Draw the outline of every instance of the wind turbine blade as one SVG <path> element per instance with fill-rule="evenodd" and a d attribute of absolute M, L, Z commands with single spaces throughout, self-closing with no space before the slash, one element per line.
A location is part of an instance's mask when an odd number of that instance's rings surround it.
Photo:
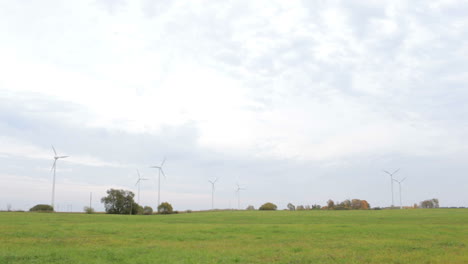
<path fill-rule="evenodd" d="M 51 170 L 52 172 L 56 166 L 56 160 L 55 159 L 52 167 Z"/>
<path fill-rule="evenodd" d="M 66 158 L 70 156 L 68 156 L 59 156 L 56 158 Z"/>
<path fill-rule="evenodd" d="M 52 148 L 54 152 L 55 156 L 57 156 L 57 153 L 53 145 L 52 144 Z"/>
<path fill-rule="evenodd" d="M 139 184 L 138 183 L 140 182 L 140 179 L 138 179 L 135 185 L 135 186 Z"/>
<path fill-rule="evenodd" d="M 407 177 L 404 177 L 406 178 L 404 178 L 399 182 L 403 182 Z"/>
<path fill-rule="evenodd" d="M 164 177 L 165 180 L 166 178 L 166 177 L 164 172 L 162 168 L 160 168 L 160 170 L 161 172 Z"/>
<path fill-rule="evenodd" d="M 389 171 L 383 170 L 384 172 L 390 175 L 392 174 L 388 172 Z"/>
<path fill-rule="evenodd" d="M 166 160 L 166 157 L 164 157 L 163 161 L 160 166 L 162 168 Z"/>
<path fill-rule="evenodd" d="M 397 173 L 400 169 L 400 168 L 396 170 L 391 174 L 393 174 Z"/>
<path fill-rule="evenodd" d="M 151 166 L 148 168 L 156 168 L 161 169 L 161 167 L 157 166 Z"/>
<path fill-rule="evenodd" d="M 214 183 L 216 183 L 219 179 L 220 178 L 215 178 Z"/>
<path fill-rule="evenodd" d="M 140 174 L 138 169 L 136 170 L 139 178 L 140 178 Z"/>

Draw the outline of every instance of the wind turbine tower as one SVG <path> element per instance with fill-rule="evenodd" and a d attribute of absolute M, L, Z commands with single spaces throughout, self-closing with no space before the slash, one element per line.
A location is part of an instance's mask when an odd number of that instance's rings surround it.
<path fill-rule="evenodd" d="M 137 186 L 138 184 L 138 204 L 140 204 L 140 189 L 141 181 L 144 180 L 149 180 L 145 178 L 141 178 L 140 174 L 137 168 L 138 179 L 136 183 Z"/>
<path fill-rule="evenodd" d="M 210 180 L 207 180 L 211 183 L 212 187 L 212 211 L 214 208 L 214 198 L 215 184 L 218 180 L 218 178 L 214 178 L 216 179 L 214 181 Z"/>
<path fill-rule="evenodd" d="M 53 145 L 52 148 L 54 152 L 54 161 L 53 165 L 51 169 L 52 172 L 53 170 L 53 178 L 52 195 L 51 204 L 52 208 L 54 208 L 55 192 L 55 184 L 56 172 L 56 168 L 57 160 L 62 158 L 66 158 L 70 156 L 58 156 L 58 155 Z"/>
<path fill-rule="evenodd" d="M 156 166 L 152 166 L 149 168 L 154 168 L 158 169 L 158 202 L 157 207 L 159 207 L 160 203 L 160 187 L 161 173 L 166 179 L 166 177 L 163 170 L 163 166 L 165 162 L 166 158 L 164 158 L 161 164 L 162 165 Z"/>
<path fill-rule="evenodd" d="M 401 184 L 406 178 L 406 177 L 404 178 L 400 181 L 399 181 L 395 179 L 393 180 L 395 181 L 399 184 L 399 188 L 400 204 L 400 209 L 402 209 L 402 199 L 401 188 Z"/>
<path fill-rule="evenodd" d="M 394 180 L 393 175 L 397 173 L 400 169 L 395 170 L 393 173 L 391 173 L 385 170 L 383 171 L 386 173 L 391 177 L 391 191 L 392 201 L 391 206 L 393 209 L 394 205 L 394 198 L 393 183 Z"/>
<path fill-rule="evenodd" d="M 236 191 L 238 198 L 238 208 L 240 211 L 240 192 L 241 190 L 245 190 L 246 189 L 239 186 L 241 185 L 237 184 L 236 184 L 237 186 Z"/>

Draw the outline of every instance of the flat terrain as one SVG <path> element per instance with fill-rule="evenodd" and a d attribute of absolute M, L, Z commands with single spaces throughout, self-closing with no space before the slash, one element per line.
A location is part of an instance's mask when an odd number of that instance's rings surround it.
<path fill-rule="evenodd" d="M 276 263 L 468 263 L 468 209 L 419 209 L 414 210 L 350 211 L 277 211 L 273 212 L 247 211 L 204 212 L 173 215 L 131 216 L 96 214 L 36 213 L 0 213 L 0 263 Z"/>

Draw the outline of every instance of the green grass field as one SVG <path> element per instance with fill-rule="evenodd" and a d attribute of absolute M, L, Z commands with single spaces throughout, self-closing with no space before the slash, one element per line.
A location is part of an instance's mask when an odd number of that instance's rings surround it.
<path fill-rule="evenodd" d="M 235 211 L 192 213 L 174 215 L 130 216 L 97 214 L 33 213 L 0 212 L 0 263 L 276 263 L 468 263 L 468 209 L 419 209 L 415 210 L 350 211 Z"/>

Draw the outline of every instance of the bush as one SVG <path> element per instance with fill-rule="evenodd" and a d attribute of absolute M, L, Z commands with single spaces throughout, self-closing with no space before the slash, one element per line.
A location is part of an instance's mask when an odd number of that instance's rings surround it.
<path fill-rule="evenodd" d="M 317 204 L 313 204 L 315 205 L 312 205 L 311 209 L 313 210 L 317 210 L 321 209 L 321 206 Z"/>
<path fill-rule="evenodd" d="M 153 211 L 152 207 L 149 206 L 145 206 L 143 209 L 143 214 L 146 215 L 150 215 L 154 212 Z"/>
<path fill-rule="evenodd" d="M 287 208 L 287 209 L 291 211 L 295 211 L 296 209 L 296 208 L 292 203 L 288 203 Z"/>
<path fill-rule="evenodd" d="M 161 203 L 158 207 L 158 213 L 163 214 L 172 214 L 173 212 L 173 208 L 171 204 L 167 202 L 165 202 Z"/>
<path fill-rule="evenodd" d="M 91 207 L 85 206 L 83 210 L 84 210 L 84 212 L 88 214 L 92 214 L 95 213 L 94 209 Z"/>
<path fill-rule="evenodd" d="M 249 205 L 246 209 L 247 210 L 255 210 L 254 206 L 253 205 Z"/>
<path fill-rule="evenodd" d="M 137 208 L 136 212 L 137 210 L 136 214 L 139 215 L 143 215 L 144 213 L 144 207 L 140 205 L 136 204 L 137 206 Z"/>
<path fill-rule="evenodd" d="M 29 211 L 34 212 L 53 212 L 54 210 L 52 206 L 50 205 L 43 204 L 40 204 L 36 205 L 29 210 Z"/>
<path fill-rule="evenodd" d="M 429 200 L 425 200 L 420 203 L 420 207 L 423 208 L 439 208 L 439 200 L 435 198 Z"/>
<path fill-rule="evenodd" d="M 264 204 L 258 209 L 261 210 L 277 210 L 277 206 L 275 204 L 271 203 L 268 203 L 270 202 Z"/>

